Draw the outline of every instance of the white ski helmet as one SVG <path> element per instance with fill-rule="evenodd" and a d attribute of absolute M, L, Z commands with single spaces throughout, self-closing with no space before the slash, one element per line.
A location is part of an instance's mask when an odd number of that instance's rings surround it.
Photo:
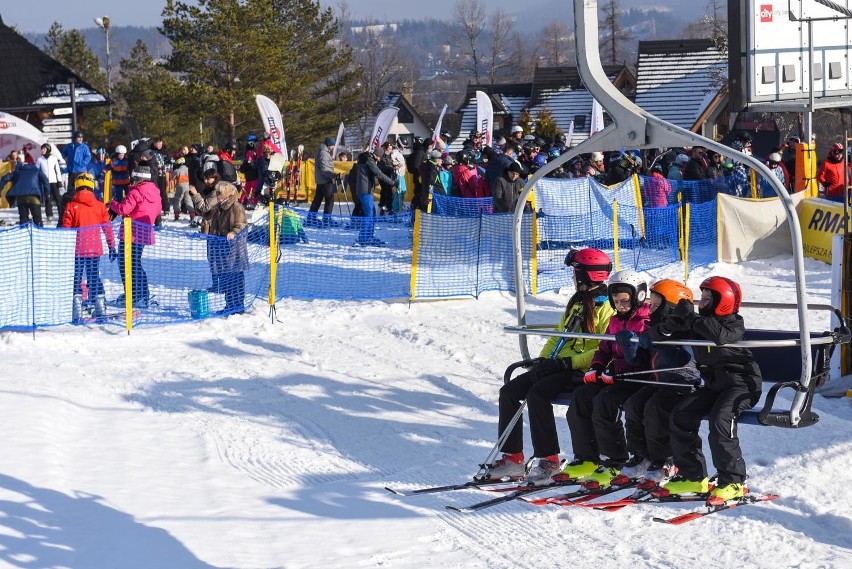
<path fill-rule="evenodd" d="M 632 309 L 636 309 L 646 300 L 648 292 L 648 286 L 646 281 L 638 272 L 631 270 L 621 270 L 613 274 L 609 280 L 608 289 L 608 294 L 610 305 L 615 309 L 615 305 L 611 295 L 622 292 L 630 293 Z"/>
<path fill-rule="evenodd" d="M 114 151 L 118 154 L 126 154 L 127 152 L 127 148 L 123 145 L 117 145 Z"/>

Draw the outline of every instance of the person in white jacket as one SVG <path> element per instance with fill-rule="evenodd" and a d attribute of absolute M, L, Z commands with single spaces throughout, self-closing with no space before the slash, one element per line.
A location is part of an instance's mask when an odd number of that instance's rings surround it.
<path fill-rule="evenodd" d="M 48 222 L 54 221 L 53 209 L 55 203 L 58 213 L 58 221 L 61 222 L 62 216 L 61 195 L 61 191 L 63 178 L 61 167 L 61 156 L 58 152 L 54 153 L 52 145 L 47 143 L 41 145 L 41 156 L 37 159 L 36 164 L 49 180 L 50 192 L 45 201 L 46 214 Z"/>

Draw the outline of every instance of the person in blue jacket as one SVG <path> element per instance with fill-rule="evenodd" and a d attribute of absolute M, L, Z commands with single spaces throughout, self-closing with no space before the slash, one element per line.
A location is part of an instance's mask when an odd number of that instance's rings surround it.
<path fill-rule="evenodd" d="M 21 225 L 28 223 L 31 215 L 34 224 L 42 227 L 41 205 L 50 191 L 48 178 L 37 165 L 24 163 L 18 165 L 8 179 L 13 183 L 6 195 L 10 202 L 13 198 L 18 208 L 19 216 L 19 221 Z M 0 183 L 0 188 L 7 180 L 5 176 Z"/>
<path fill-rule="evenodd" d="M 75 179 L 81 174 L 87 173 L 89 164 L 92 158 L 92 154 L 90 148 L 84 141 L 84 136 L 82 131 L 75 131 L 72 142 L 64 146 L 62 150 L 62 155 L 67 164 L 68 179 L 67 188 L 73 188 Z M 60 212 L 60 220 L 62 216 L 62 212 Z"/>

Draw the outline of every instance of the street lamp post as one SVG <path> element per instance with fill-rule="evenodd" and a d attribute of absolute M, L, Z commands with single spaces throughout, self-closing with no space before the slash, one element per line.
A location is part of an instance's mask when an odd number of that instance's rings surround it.
<path fill-rule="evenodd" d="M 94 18 L 95 23 L 104 30 L 105 34 L 106 58 L 107 89 L 108 105 L 109 120 L 111 123 L 113 118 L 112 111 L 111 84 L 111 64 L 110 53 L 109 32 L 110 20 L 108 16 Z"/>

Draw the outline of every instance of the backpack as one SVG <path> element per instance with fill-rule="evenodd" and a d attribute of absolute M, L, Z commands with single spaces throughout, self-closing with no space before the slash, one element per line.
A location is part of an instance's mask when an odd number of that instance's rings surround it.
<path fill-rule="evenodd" d="M 258 179 L 258 169 L 256 165 L 251 161 L 246 160 L 240 165 L 239 171 L 243 174 L 246 181 L 253 181 Z"/>
<path fill-rule="evenodd" d="M 222 180 L 232 183 L 236 185 L 241 185 L 239 179 L 236 168 L 233 163 L 220 159 L 216 166 L 219 174 Z"/>

